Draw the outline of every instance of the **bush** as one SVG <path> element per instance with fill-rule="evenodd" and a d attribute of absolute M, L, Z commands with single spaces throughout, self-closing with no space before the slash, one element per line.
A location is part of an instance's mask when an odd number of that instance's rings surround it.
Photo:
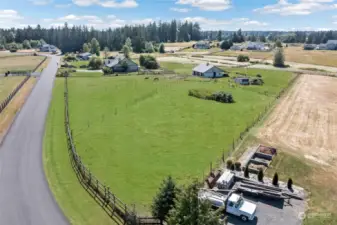
<path fill-rule="evenodd" d="M 224 103 L 234 103 L 234 99 L 232 95 L 232 94 L 221 91 L 215 92 L 216 93 L 211 93 L 210 91 L 203 89 L 191 89 L 190 91 L 189 89 L 188 95 L 191 96 L 202 99 L 208 100 L 212 100 Z"/>
<path fill-rule="evenodd" d="M 17 49 L 10 49 L 11 54 L 12 53 L 17 52 Z"/>
<path fill-rule="evenodd" d="M 161 43 L 159 47 L 159 53 L 165 53 L 165 47 L 163 43 Z"/>
<path fill-rule="evenodd" d="M 257 77 L 261 78 L 262 76 L 259 74 L 257 74 Z"/>
<path fill-rule="evenodd" d="M 232 159 L 228 159 L 226 162 L 227 169 L 230 169 L 233 164 L 233 160 Z"/>
<path fill-rule="evenodd" d="M 291 178 L 289 178 L 287 184 L 288 189 L 291 190 L 292 190 L 292 188 L 293 182 Z"/>
<path fill-rule="evenodd" d="M 56 75 L 56 77 L 68 77 L 69 75 L 69 71 L 67 70 L 59 70 Z"/>
<path fill-rule="evenodd" d="M 235 161 L 235 169 L 238 171 L 242 170 L 241 169 L 241 162 L 237 161 L 236 163 Z"/>
<path fill-rule="evenodd" d="M 250 80 L 250 84 L 253 85 L 263 85 L 264 83 L 264 81 L 260 78 L 254 78 Z"/>
<path fill-rule="evenodd" d="M 237 60 L 239 62 L 249 62 L 250 60 L 249 56 L 243 55 L 238 55 Z"/>
<path fill-rule="evenodd" d="M 80 65 L 80 68 L 87 68 L 89 66 L 85 65 Z"/>
<path fill-rule="evenodd" d="M 89 62 L 88 67 L 92 69 L 100 69 L 102 67 L 103 63 L 101 58 L 96 57 L 92 57 Z"/>
<path fill-rule="evenodd" d="M 230 49 L 233 45 L 233 44 L 229 39 L 228 41 L 226 40 L 224 41 L 222 41 L 220 47 L 222 50 L 226 50 Z"/>
<path fill-rule="evenodd" d="M 244 172 L 244 176 L 245 178 L 249 178 L 249 170 L 248 166 L 246 166 Z"/>
<path fill-rule="evenodd" d="M 276 51 L 274 55 L 274 59 L 273 64 L 275 67 L 285 67 L 285 63 L 284 65 L 285 60 L 284 53 L 283 54 L 283 49 L 279 48 L 277 49 L 276 50 Z"/>
<path fill-rule="evenodd" d="M 140 63 L 140 65 L 146 68 L 147 69 L 157 69 L 159 68 L 159 64 L 157 63 L 156 58 L 150 55 L 144 56 L 145 55 L 141 55 L 139 59 Z"/>
<path fill-rule="evenodd" d="M 258 181 L 263 182 L 263 180 L 264 174 L 262 169 L 259 169 L 258 176 Z"/>
<path fill-rule="evenodd" d="M 112 69 L 108 67 L 103 67 L 102 70 L 104 74 L 105 75 L 112 74 Z"/>
<path fill-rule="evenodd" d="M 70 61 L 76 61 L 77 60 L 75 55 L 73 54 L 67 54 L 64 56 L 64 60 L 69 62 Z"/>
<path fill-rule="evenodd" d="M 233 163 L 230 167 L 230 170 L 234 171 L 235 169 L 235 167 Z"/>
<path fill-rule="evenodd" d="M 276 173 L 275 172 L 272 182 L 273 185 L 278 186 L 278 174 Z"/>

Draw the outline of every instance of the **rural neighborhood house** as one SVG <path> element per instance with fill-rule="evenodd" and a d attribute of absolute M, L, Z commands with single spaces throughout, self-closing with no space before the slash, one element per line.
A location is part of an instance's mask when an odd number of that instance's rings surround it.
<path fill-rule="evenodd" d="M 104 65 L 112 69 L 112 72 L 137 72 L 139 68 L 138 64 L 131 60 L 132 59 L 127 58 L 123 55 L 119 55 L 112 59 L 107 59 L 104 61 Z"/>
<path fill-rule="evenodd" d="M 79 54 L 78 55 L 77 57 L 81 60 L 89 60 L 91 58 L 92 54 L 88 52 Z"/>
<path fill-rule="evenodd" d="M 208 63 L 204 64 L 201 64 L 194 68 L 193 70 L 193 74 L 194 76 L 198 76 L 210 78 L 218 78 L 223 77 L 227 75 L 223 70 L 215 66 Z"/>

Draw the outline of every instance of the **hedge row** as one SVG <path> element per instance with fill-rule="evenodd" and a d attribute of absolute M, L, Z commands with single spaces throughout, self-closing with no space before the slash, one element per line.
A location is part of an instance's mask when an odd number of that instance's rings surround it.
<path fill-rule="evenodd" d="M 222 91 L 212 92 L 208 90 L 202 89 L 190 89 L 188 95 L 191 96 L 198 98 L 207 100 L 211 100 L 224 103 L 233 103 L 235 102 L 233 97 L 231 93 L 227 93 Z"/>

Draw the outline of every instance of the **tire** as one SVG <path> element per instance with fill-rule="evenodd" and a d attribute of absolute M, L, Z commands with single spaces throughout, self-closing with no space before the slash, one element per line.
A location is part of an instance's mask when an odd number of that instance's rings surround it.
<path fill-rule="evenodd" d="M 240 216 L 240 217 L 242 221 L 247 222 L 248 221 L 248 217 L 243 215 Z"/>

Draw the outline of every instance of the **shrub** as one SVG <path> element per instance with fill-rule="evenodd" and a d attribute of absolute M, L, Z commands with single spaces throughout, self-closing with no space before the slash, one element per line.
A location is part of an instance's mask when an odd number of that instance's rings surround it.
<path fill-rule="evenodd" d="M 233 163 L 230 167 L 230 170 L 234 171 L 235 169 L 235 167 Z"/>
<path fill-rule="evenodd" d="M 263 85 L 264 83 L 264 81 L 260 78 L 254 78 L 250 80 L 250 84 L 253 85 Z"/>
<path fill-rule="evenodd" d="M 165 47 L 163 43 L 161 43 L 159 47 L 159 52 L 161 53 L 165 53 Z"/>
<path fill-rule="evenodd" d="M 140 65 L 146 68 L 147 69 L 157 69 L 159 68 L 159 64 L 157 63 L 156 58 L 150 55 L 144 56 L 145 55 L 141 55 L 139 59 L 140 63 Z"/>
<path fill-rule="evenodd" d="M 191 96 L 202 99 L 208 100 L 212 100 L 224 103 L 234 103 L 234 99 L 232 95 L 232 94 L 221 91 L 215 92 L 216 93 L 211 93 L 210 91 L 203 89 L 190 89 L 188 95 Z"/>
<path fill-rule="evenodd" d="M 261 78 L 262 76 L 259 74 L 257 74 L 257 77 Z"/>
<path fill-rule="evenodd" d="M 293 182 L 291 178 L 289 178 L 287 184 L 288 189 L 291 190 L 292 190 L 292 188 Z"/>
<path fill-rule="evenodd" d="M 67 70 L 59 70 L 56 75 L 56 77 L 68 77 L 69 75 L 69 71 Z"/>
<path fill-rule="evenodd" d="M 226 162 L 227 169 L 230 169 L 233 164 L 233 160 L 232 159 L 228 159 Z"/>
<path fill-rule="evenodd" d="M 273 64 L 275 67 L 285 67 L 284 61 L 285 63 L 285 59 L 284 55 L 283 50 L 282 48 L 278 48 L 277 50 L 276 48 L 276 51 L 274 55 L 274 59 Z"/>
<path fill-rule="evenodd" d="M 235 169 L 238 171 L 242 170 L 241 169 L 241 162 L 237 161 L 236 163 L 235 161 Z"/>
<path fill-rule="evenodd" d="M 102 70 L 104 74 L 105 75 L 112 74 L 112 69 L 109 67 L 103 67 Z"/>
<path fill-rule="evenodd" d="M 262 169 L 259 169 L 258 176 L 258 181 L 263 182 L 263 180 L 264 174 Z"/>
<path fill-rule="evenodd" d="M 250 60 L 249 56 L 243 55 L 238 55 L 237 60 L 239 62 L 249 62 Z"/>
<path fill-rule="evenodd" d="M 246 166 L 244 172 L 244 176 L 245 178 L 249 178 L 249 170 L 248 166 Z"/>
<path fill-rule="evenodd" d="M 278 174 L 276 173 L 275 172 L 272 182 L 273 185 L 278 186 Z"/>
<path fill-rule="evenodd" d="M 80 65 L 80 68 L 87 68 L 89 66 L 87 65 Z"/>
<path fill-rule="evenodd" d="M 220 47 L 222 50 L 226 50 L 230 49 L 233 45 L 232 41 L 228 40 L 224 40 L 226 41 L 222 41 Z"/>
<path fill-rule="evenodd" d="M 64 56 L 64 60 L 69 62 L 70 61 L 75 61 L 76 60 L 76 56 L 73 54 L 67 54 Z"/>
<path fill-rule="evenodd" d="M 102 67 L 103 63 L 101 58 L 96 57 L 92 57 L 89 62 L 88 67 L 92 69 L 100 69 Z"/>

